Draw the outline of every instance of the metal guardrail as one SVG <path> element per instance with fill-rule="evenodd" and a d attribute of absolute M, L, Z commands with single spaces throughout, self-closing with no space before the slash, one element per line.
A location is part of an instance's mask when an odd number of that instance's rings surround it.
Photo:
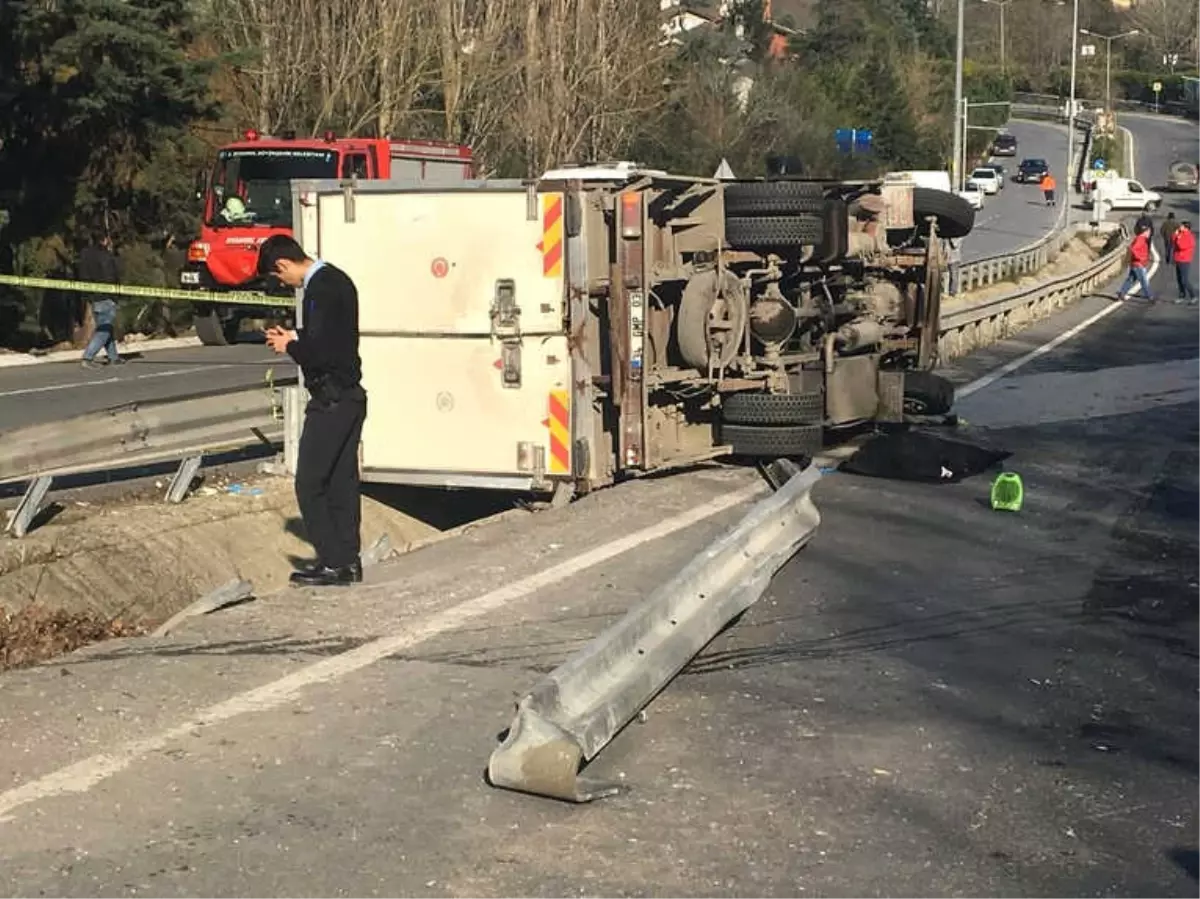
<path fill-rule="evenodd" d="M 1112 278 L 1124 266 L 1127 254 L 1128 235 L 1123 227 L 1115 233 L 1112 246 L 1089 266 L 1079 271 L 973 305 L 944 314 L 939 329 L 939 359 L 943 361 L 963 356 L 976 349 L 1002 340 L 1021 330 L 1026 324 L 1049 316 Z M 1072 231 L 1066 238 L 1072 239 L 1079 231 Z"/>
<path fill-rule="evenodd" d="M 575 802 L 585 802 L 618 792 L 618 787 L 578 777 L 581 762 L 592 760 L 635 715 L 652 700 L 727 623 L 758 601 L 776 573 L 815 534 L 821 519 L 810 493 L 822 475 L 814 464 L 801 472 L 786 459 L 777 474 L 787 478 L 777 492 L 754 505 L 743 519 L 691 559 L 680 571 L 559 667 L 542 678 L 520 701 L 504 742 L 491 753 L 487 777 L 492 786 Z"/>
<path fill-rule="evenodd" d="M 193 452 L 206 452 L 243 447 L 256 441 L 272 443 L 283 439 L 282 397 L 278 388 L 261 387 L 171 400 L 129 404 L 60 421 L 25 427 L 0 434 L 0 482 L 25 479 L 34 474 L 53 474 L 171 460 Z"/>

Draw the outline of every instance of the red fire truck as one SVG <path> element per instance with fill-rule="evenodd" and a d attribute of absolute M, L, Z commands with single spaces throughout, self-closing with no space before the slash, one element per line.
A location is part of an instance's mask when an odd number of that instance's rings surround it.
<path fill-rule="evenodd" d="M 203 219 L 199 239 L 191 242 L 180 278 L 182 288 L 212 291 L 261 291 L 281 296 L 280 315 L 290 310 L 290 292 L 272 279 L 261 279 L 256 274 L 257 248 L 268 236 L 292 233 L 293 214 L 290 182 L 294 179 L 387 179 L 420 180 L 443 184 L 468 180 L 474 176 L 474 159 L 470 148 L 448 142 L 381 138 L 339 138 L 328 131 L 323 138 L 297 139 L 291 135 L 275 138 L 247 130 L 243 139 L 220 148 L 214 168 L 198 177 L 198 194 L 203 200 Z M 243 317 L 263 315 L 262 307 L 250 308 L 208 302 L 196 304 L 194 319 L 198 336 L 205 345 L 225 345 L 235 340 Z"/>

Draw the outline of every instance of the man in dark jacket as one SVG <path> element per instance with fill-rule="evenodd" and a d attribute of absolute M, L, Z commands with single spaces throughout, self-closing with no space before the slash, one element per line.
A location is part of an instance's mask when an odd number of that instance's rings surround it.
<path fill-rule="evenodd" d="M 1179 224 L 1175 217 L 1174 211 L 1168 213 L 1167 218 L 1159 230 L 1163 240 L 1164 248 L 1163 262 L 1169 266 L 1172 262 L 1173 236 L 1178 228 Z"/>
<path fill-rule="evenodd" d="M 303 586 L 345 585 L 361 581 L 360 538 L 361 514 L 358 469 L 358 448 L 366 413 L 367 395 L 361 386 L 357 291 L 349 276 L 329 263 L 309 258 L 295 240 L 283 234 L 269 237 L 260 248 L 257 268 L 260 275 L 277 277 L 286 286 L 303 289 L 301 329 L 294 331 L 276 327 L 267 331 L 267 342 L 276 352 L 288 354 L 301 368 L 310 397 L 297 457 L 296 493 L 306 532 L 318 555 L 313 564 L 291 574 L 291 583 Z"/>
<path fill-rule="evenodd" d="M 96 293 L 89 296 L 95 329 L 83 353 L 82 364 L 86 369 L 95 367 L 94 359 L 103 346 L 110 364 L 121 364 L 125 361 L 119 357 L 115 334 L 117 313 L 117 303 L 111 294 Z M 81 281 L 114 284 L 119 282 L 118 262 L 112 251 L 112 240 L 107 234 L 99 231 L 89 234 L 89 245 L 82 250 L 76 266 L 77 276 Z"/>

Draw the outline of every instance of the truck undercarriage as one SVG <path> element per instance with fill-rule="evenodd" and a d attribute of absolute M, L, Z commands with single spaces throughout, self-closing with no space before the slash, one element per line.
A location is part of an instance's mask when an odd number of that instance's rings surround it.
<path fill-rule="evenodd" d="M 606 440 L 616 440 L 616 466 L 656 468 L 669 461 L 727 452 L 750 456 L 812 455 L 820 449 L 829 431 L 868 421 L 900 421 L 905 411 L 929 413 L 948 411 L 953 391 L 929 371 L 935 363 L 942 276 L 941 234 L 962 235 L 973 225 L 973 212 L 966 203 L 902 185 L 785 181 L 671 185 L 660 182 L 645 185 L 645 234 L 611 221 L 624 213 L 617 198 L 605 227 L 623 236 L 613 241 L 612 278 L 589 288 L 598 333 L 610 338 L 590 355 L 601 363 L 596 385 L 595 408 L 611 411 Z M 638 416 L 638 373 L 645 379 L 645 427 L 627 420 Z M 610 312 L 644 306 L 644 321 L 615 321 Z M 646 272 L 646 302 L 641 302 L 637 268 Z M 722 231 L 723 239 L 705 245 L 704 234 Z M 622 377 L 622 359 L 641 359 Z"/>

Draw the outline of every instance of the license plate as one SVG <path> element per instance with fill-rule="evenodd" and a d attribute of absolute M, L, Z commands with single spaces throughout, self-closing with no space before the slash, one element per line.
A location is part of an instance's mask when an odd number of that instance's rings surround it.
<path fill-rule="evenodd" d="M 180 274 L 181 284 L 188 285 L 199 285 L 200 281 L 200 274 L 197 272 L 184 272 Z"/>

